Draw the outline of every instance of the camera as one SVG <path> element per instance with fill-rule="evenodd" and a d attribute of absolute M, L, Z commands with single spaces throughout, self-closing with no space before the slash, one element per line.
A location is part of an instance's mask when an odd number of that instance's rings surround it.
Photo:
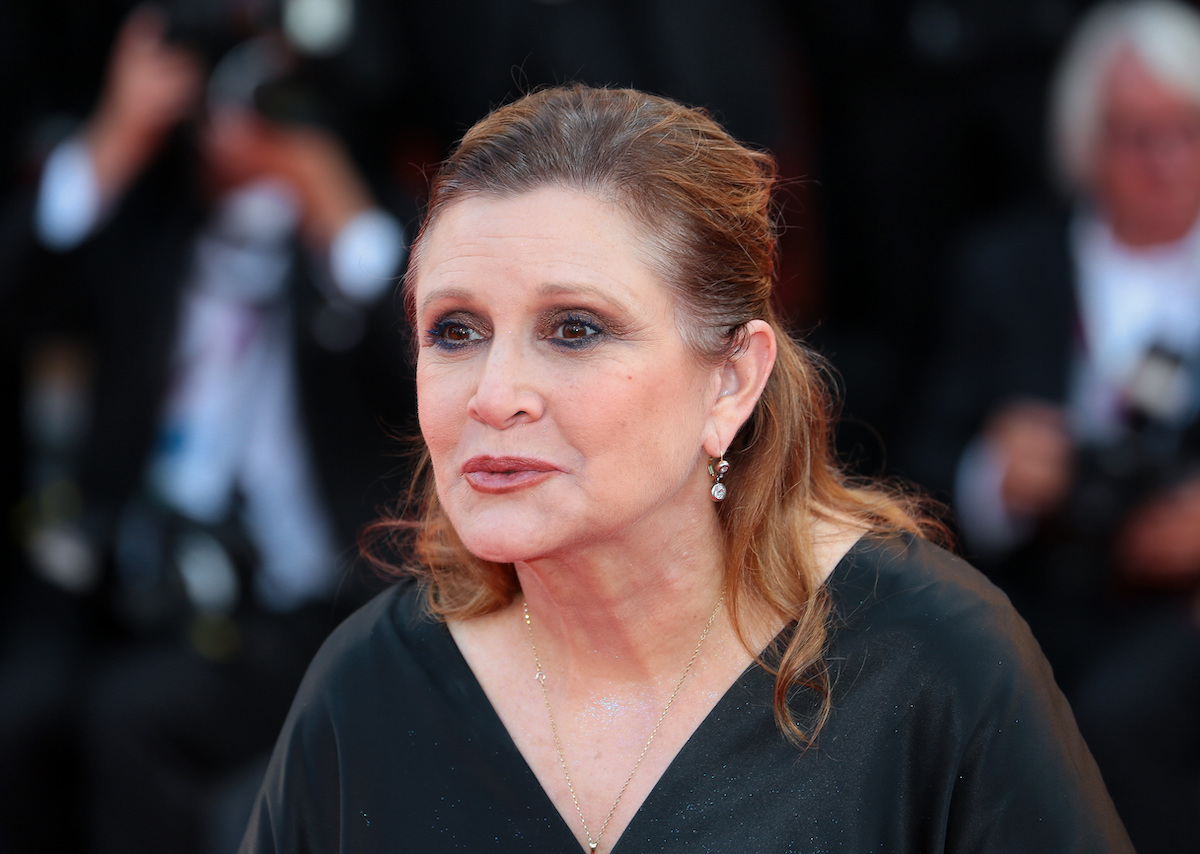
<path fill-rule="evenodd" d="M 1123 393 L 1122 420 L 1114 441 L 1086 443 L 1076 454 L 1074 485 L 1062 513 L 1051 525 L 1051 535 L 1062 547 L 1052 571 L 1062 586 L 1079 587 L 1105 576 L 1111 556 L 1111 545 L 1129 514 L 1145 501 L 1163 493 L 1200 474 L 1200 423 L 1197 418 L 1195 368 L 1180 354 L 1158 343 L 1148 348 Z"/>
<path fill-rule="evenodd" d="M 249 110 L 270 121 L 287 124 L 326 124 L 327 110 L 316 88 L 305 80 L 300 62 L 286 40 L 278 31 L 275 15 L 267 14 L 272 4 L 262 4 L 257 15 L 247 11 L 246 4 L 225 0 L 174 0 L 164 10 L 167 17 L 166 41 L 192 51 L 203 63 L 208 75 L 206 102 L 210 111 L 231 107 Z"/>

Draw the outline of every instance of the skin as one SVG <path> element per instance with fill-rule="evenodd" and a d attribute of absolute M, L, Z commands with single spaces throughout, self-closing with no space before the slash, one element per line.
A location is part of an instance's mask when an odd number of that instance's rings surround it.
<path fill-rule="evenodd" d="M 150 7 L 139 7 L 126 20 L 118 34 L 109 63 L 103 95 L 85 133 L 102 195 L 109 199 L 118 197 L 156 154 L 168 132 L 179 123 L 196 114 L 204 84 L 200 59 L 189 50 L 168 44 L 165 38 L 166 23 L 161 13 Z"/>
<path fill-rule="evenodd" d="M 774 364 L 775 338 L 767 323 L 751 322 L 746 345 L 736 358 L 717 366 L 701 364 L 683 340 L 672 295 L 643 262 L 645 247 L 639 229 L 613 204 L 552 186 L 510 198 L 466 198 L 444 212 L 425 242 L 415 282 L 416 321 L 422 336 L 417 368 L 420 425 L 432 458 L 440 498 L 465 545 L 478 556 L 514 564 L 525 599 L 483 618 L 450 623 L 451 633 L 508 730 L 565 821 L 584 845 L 583 831 L 556 754 L 534 666 L 522 604 L 527 603 L 548 693 L 579 803 L 595 836 L 677 684 L 724 586 L 719 525 L 709 491 L 708 459 L 721 453 L 750 413 Z M 608 851 L 686 738 L 750 662 L 722 609 L 679 696 L 613 815 L 599 850 Z M 854 539 L 841 530 L 825 544 L 822 560 L 832 566 Z M 765 645 L 783 621 L 764 614 L 750 627 L 756 644 Z"/>
<path fill-rule="evenodd" d="M 1007 405 L 993 415 L 985 428 L 986 439 L 1005 462 L 1001 482 L 1001 498 L 1011 515 L 1026 517 L 1038 517 L 1050 514 L 1061 505 L 1070 489 L 1074 448 L 1065 411 L 1059 406 L 1030 400 L 1022 400 Z"/>
<path fill-rule="evenodd" d="M 1200 211 L 1200 107 L 1194 99 L 1157 78 L 1152 71 L 1130 50 L 1116 56 L 1106 79 L 1103 125 L 1097 141 L 1091 180 L 1092 188 L 1119 241 L 1134 249 L 1177 241 L 1191 230 Z"/>
<path fill-rule="evenodd" d="M 705 440 L 718 455 L 727 426 L 708 419 L 722 392 L 722 372 L 701 366 L 678 334 L 671 296 L 635 255 L 636 234 L 613 207 L 555 190 L 542 190 L 514 200 L 464 202 L 450 210 L 425 247 L 417 289 L 418 323 L 423 335 L 417 370 L 421 428 L 434 461 L 440 497 L 466 546 L 481 557 L 504 562 L 550 559 L 574 561 L 584 552 L 604 552 L 606 559 L 669 548 L 690 551 L 713 542 L 717 526 L 707 494 Z M 463 472 L 465 463 L 479 457 L 525 457 L 552 471 L 510 474 Z M 675 546 L 664 541 L 664 531 L 685 532 Z"/>

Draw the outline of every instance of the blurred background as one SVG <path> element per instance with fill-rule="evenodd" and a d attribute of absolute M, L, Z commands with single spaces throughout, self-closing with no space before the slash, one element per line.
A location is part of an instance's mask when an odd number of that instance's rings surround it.
<path fill-rule="evenodd" d="M 1063 47 L 1101 4 L 1075 0 L 164 0 L 153 7 L 115 0 L 7 0 L 0 12 L 0 853 L 87 851 L 233 852 L 270 745 L 308 658 L 332 625 L 380 587 L 355 557 L 355 532 L 405 483 L 398 439 L 415 430 L 408 336 L 395 292 L 429 172 L 463 131 L 492 107 L 538 85 L 571 81 L 635 86 L 709 108 L 738 138 L 776 153 L 784 177 L 781 306 L 793 328 L 833 364 L 844 402 L 837 443 L 854 472 L 908 479 L 947 504 L 963 550 L 1011 594 L 1046 647 L 1141 851 L 1200 850 L 1200 672 L 1194 591 L 1200 568 L 1193 357 L 1200 356 L 1200 262 L 1193 231 L 1200 202 L 1200 90 L 1200 48 L 1171 41 L 1195 22 L 1150 26 L 1143 41 L 1122 47 L 1099 30 L 1069 104 L 1099 103 L 1083 118 L 1089 167 L 1064 176 L 1047 118 Z M 1080 400 L 1095 353 L 1130 352 L 1113 371 L 1104 432 Z M 1167 204 L 1162 186 L 1187 189 L 1170 224 L 1121 201 L 1141 188 L 1153 211 Z M 1120 294 L 1123 269 L 1136 295 L 1110 298 L 1096 321 L 1079 283 Z M 1110 69 L 1128 54 L 1134 67 L 1128 86 Z"/>

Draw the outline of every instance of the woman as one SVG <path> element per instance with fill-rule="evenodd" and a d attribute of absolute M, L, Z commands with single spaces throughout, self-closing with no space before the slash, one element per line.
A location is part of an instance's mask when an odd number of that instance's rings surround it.
<path fill-rule="evenodd" d="M 558 850 L 631 851 L 1130 851 L 1127 839 L 1039 651 L 1004 599 L 970 568 L 919 538 L 921 523 L 900 501 L 875 488 L 849 486 L 831 461 L 826 437 L 828 404 L 812 358 L 784 333 L 770 303 L 776 241 L 770 216 L 772 159 L 739 145 L 702 112 L 639 92 L 568 87 L 537 92 L 496 111 L 471 130 L 437 177 L 406 280 L 408 308 L 420 337 L 417 371 L 420 424 L 427 452 L 421 520 L 383 522 L 385 531 L 414 533 L 412 583 L 397 584 L 340 628 L 313 664 L 281 737 L 242 851 Z"/>

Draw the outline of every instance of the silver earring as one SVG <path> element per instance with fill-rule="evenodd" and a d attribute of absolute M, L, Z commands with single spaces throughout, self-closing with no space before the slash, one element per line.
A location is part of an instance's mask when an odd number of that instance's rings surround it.
<path fill-rule="evenodd" d="M 713 500 L 719 502 L 725 499 L 727 495 L 727 487 L 722 483 L 722 479 L 729 470 L 730 466 L 729 462 L 722 456 L 718 459 L 710 458 L 708 469 L 710 475 L 714 481 L 710 493 Z"/>

